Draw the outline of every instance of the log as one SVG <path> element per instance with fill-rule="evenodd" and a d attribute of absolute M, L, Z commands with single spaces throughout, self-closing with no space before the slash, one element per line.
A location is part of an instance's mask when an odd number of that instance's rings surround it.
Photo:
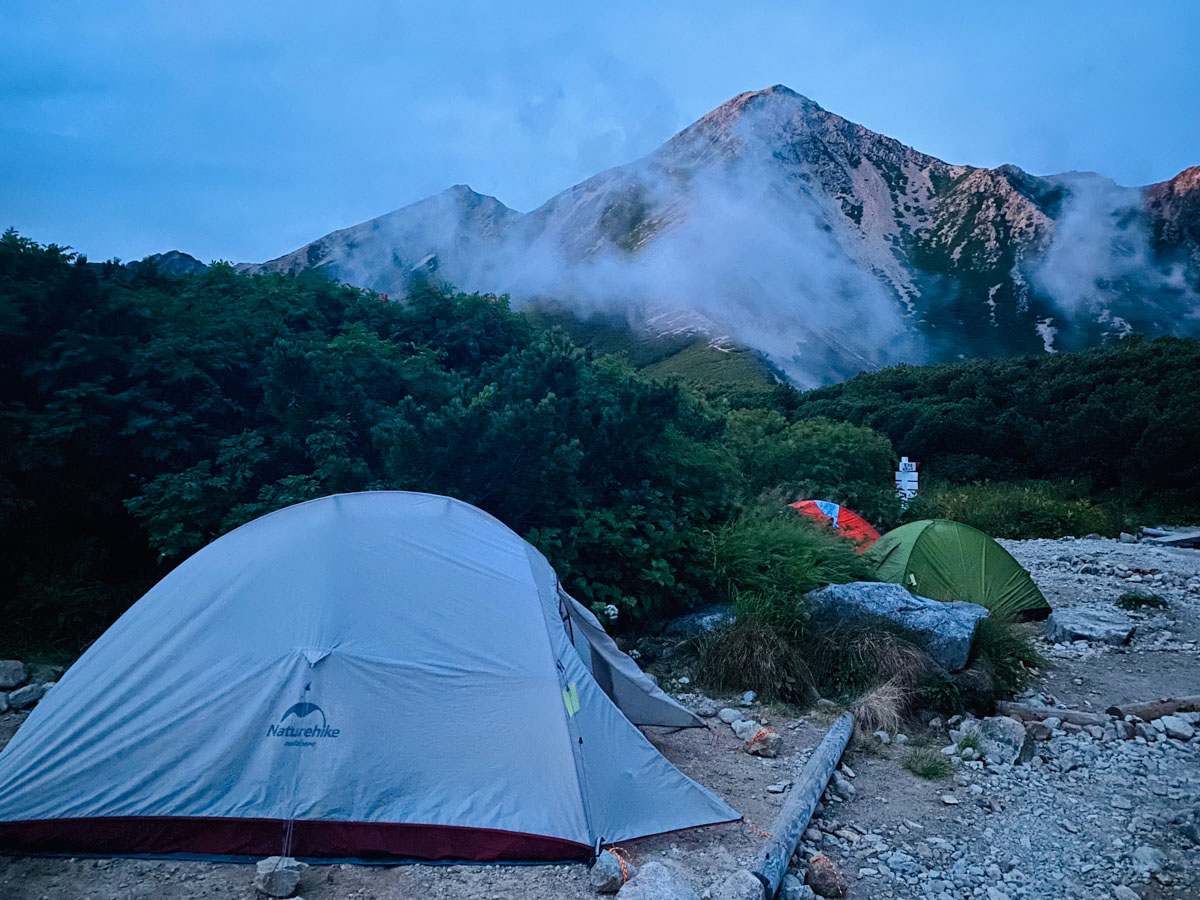
<path fill-rule="evenodd" d="M 758 855 L 750 870 L 764 885 L 766 897 L 774 898 L 790 861 L 811 818 L 816 805 L 825 789 L 852 735 L 854 724 L 854 716 L 848 712 L 842 714 L 833 724 L 800 773 L 770 831 L 770 836 Z"/>
<path fill-rule="evenodd" d="M 1107 713 L 1118 718 L 1123 718 L 1129 714 L 1145 721 L 1149 721 L 1180 712 L 1200 712 L 1200 695 L 1179 698 L 1164 698 L 1157 700 L 1109 707 Z"/>
<path fill-rule="evenodd" d="M 1108 714 L 1094 713 L 1071 709 L 1041 706 L 1031 707 L 1012 702 L 999 702 L 997 706 L 998 713 L 1024 721 L 1039 721 L 1052 717 L 1083 727 L 1094 725 L 1106 726 L 1112 720 Z"/>
<path fill-rule="evenodd" d="M 1175 532 L 1166 536 L 1146 538 L 1145 542 L 1153 545 L 1189 548 L 1200 546 L 1200 531 L 1191 531 L 1189 532 Z"/>

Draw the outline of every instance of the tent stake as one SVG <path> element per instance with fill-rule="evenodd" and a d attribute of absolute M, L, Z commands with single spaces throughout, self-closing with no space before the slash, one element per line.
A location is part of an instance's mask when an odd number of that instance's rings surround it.
<path fill-rule="evenodd" d="M 845 712 L 835 721 L 804 767 L 771 828 L 770 836 L 750 869 L 764 885 L 767 899 L 775 897 L 792 856 L 811 818 L 816 805 L 827 785 L 847 745 L 853 731 L 854 719 L 851 713 Z"/>

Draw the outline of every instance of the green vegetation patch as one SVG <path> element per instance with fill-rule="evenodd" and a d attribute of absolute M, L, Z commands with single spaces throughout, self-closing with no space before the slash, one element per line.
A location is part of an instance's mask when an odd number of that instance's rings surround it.
<path fill-rule="evenodd" d="M 1164 609 L 1168 607 L 1167 601 L 1158 594 L 1133 591 L 1125 591 L 1116 599 L 1116 605 L 1122 609 L 1129 611 L 1138 611 L 1146 609 Z"/>
<path fill-rule="evenodd" d="M 939 751 L 930 747 L 910 747 L 904 756 L 903 763 L 904 767 L 917 776 L 929 780 L 937 780 L 949 777 L 953 771 L 953 765 L 949 759 Z"/>

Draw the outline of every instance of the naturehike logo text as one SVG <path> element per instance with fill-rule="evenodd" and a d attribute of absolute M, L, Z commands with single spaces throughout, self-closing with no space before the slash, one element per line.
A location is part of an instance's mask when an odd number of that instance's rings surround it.
<path fill-rule="evenodd" d="M 315 746 L 315 739 L 337 739 L 341 729 L 329 727 L 323 709 L 315 704 L 300 701 L 288 709 L 281 718 L 280 723 L 269 725 L 266 736 L 293 739 L 286 742 L 290 746 Z M 314 714 L 319 715 L 321 723 L 308 726 L 287 723 L 289 717 L 296 717 L 299 721 Z"/>

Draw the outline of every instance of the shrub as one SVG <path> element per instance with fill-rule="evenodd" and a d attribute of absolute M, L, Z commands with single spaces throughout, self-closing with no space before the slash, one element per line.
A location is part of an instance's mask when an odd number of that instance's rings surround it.
<path fill-rule="evenodd" d="M 916 706 L 945 715 L 953 715 L 961 712 L 964 707 L 963 696 L 957 682 L 947 674 L 939 671 L 930 673 L 918 687 L 914 700 Z"/>
<path fill-rule="evenodd" d="M 971 650 L 969 666 L 985 668 L 991 677 L 992 691 L 996 698 L 1008 698 L 1029 685 L 1038 669 L 1045 667 L 1048 663 L 1036 648 L 1026 626 L 1016 623 L 1012 618 L 994 611 L 978 623 Z"/>
<path fill-rule="evenodd" d="M 795 601 L 804 593 L 831 583 L 844 583 L 868 578 L 866 564 L 850 543 L 818 527 L 789 509 L 756 509 L 745 513 L 729 525 L 718 530 L 713 537 L 713 569 L 729 601 L 746 603 L 775 617 L 782 612 L 788 619 L 797 616 Z"/>
<path fill-rule="evenodd" d="M 949 759 L 939 751 L 928 747 L 911 747 L 906 754 L 903 763 L 908 770 L 919 777 L 931 780 L 946 778 L 953 772 L 953 766 Z"/>
<path fill-rule="evenodd" d="M 1144 594 L 1136 591 L 1126 591 L 1117 598 L 1116 605 L 1121 608 L 1128 611 L 1135 611 L 1145 609 L 1165 609 L 1168 605 L 1166 600 L 1159 595 L 1151 593 Z"/>
<path fill-rule="evenodd" d="M 1082 486 L 1074 482 L 1024 481 L 1000 483 L 987 482 L 955 487 L 934 484 L 925 488 L 910 504 L 905 519 L 943 518 L 965 523 L 996 537 L 1013 539 L 1050 538 L 1098 533 L 1113 536 L 1120 528 L 1112 514 L 1087 497 Z"/>

